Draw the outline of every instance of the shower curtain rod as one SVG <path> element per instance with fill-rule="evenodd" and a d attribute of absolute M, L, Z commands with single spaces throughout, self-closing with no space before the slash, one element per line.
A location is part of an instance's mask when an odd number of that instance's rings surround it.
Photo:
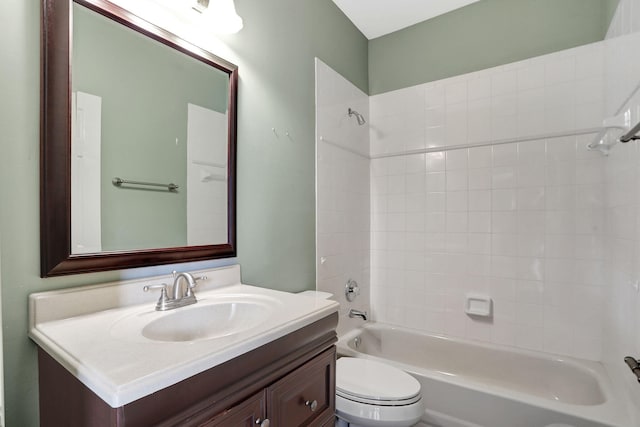
<path fill-rule="evenodd" d="M 376 159 L 409 155 L 447 151 L 482 147 L 532 141 L 551 139 L 569 136 L 595 134 L 599 132 L 602 128 L 587 128 L 575 130 L 540 134 L 530 136 L 480 142 L 476 143 L 461 144 L 402 151 L 396 152 L 371 155 L 370 159 Z"/>
<path fill-rule="evenodd" d="M 484 141 L 476 143 L 461 144 L 400 151 L 370 155 L 361 152 L 340 142 L 329 140 L 320 135 L 319 140 L 335 147 L 367 159 L 376 159 L 430 153 L 482 147 L 507 144 L 551 139 L 572 136 L 595 134 L 603 130 L 598 126 L 597 128 L 587 128 L 575 130 L 546 133 L 528 136 L 488 141 Z"/>

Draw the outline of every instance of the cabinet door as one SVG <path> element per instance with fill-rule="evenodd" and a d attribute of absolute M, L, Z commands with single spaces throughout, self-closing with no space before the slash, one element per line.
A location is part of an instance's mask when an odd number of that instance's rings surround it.
<path fill-rule="evenodd" d="M 292 372 L 267 388 L 267 413 L 272 426 L 286 427 L 321 426 L 334 417 L 335 407 L 335 347 L 333 347 Z"/>
<path fill-rule="evenodd" d="M 199 427 L 255 427 L 261 423 L 265 416 L 265 395 L 263 391 L 217 415 L 213 418 L 202 423 Z"/>

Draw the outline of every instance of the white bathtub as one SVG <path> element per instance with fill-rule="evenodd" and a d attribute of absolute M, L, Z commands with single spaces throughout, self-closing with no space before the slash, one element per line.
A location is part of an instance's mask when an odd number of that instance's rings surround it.
<path fill-rule="evenodd" d="M 434 336 L 415 331 L 374 323 L 369 323 L 341 337 L 338 343 L 338 356 L 360 357 L 386 361 L 410 373 L 420 381 L 426 408 L 421 425 L 443 427 L 544 427 L 556 424 L 578 427 L 631 427 L 620 399 L 614 398 L 613 388 L 601 364 L 539 353 Z"/>

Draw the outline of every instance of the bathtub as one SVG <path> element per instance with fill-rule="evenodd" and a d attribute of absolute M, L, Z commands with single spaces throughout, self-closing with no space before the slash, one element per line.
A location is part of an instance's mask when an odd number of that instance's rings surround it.
<path fill-rule="evenodd" d="M 337 344 L 339 356 L 361 357 L 383 361 L 399 367 L 418 379 L 421 384 L 426 409 L 420 427 L 545 427 L 549 426 L 594 427 L 630 427 L 622 400 L 616 396 L 602 365 L 598 363 L 497 346 L 430 335 L 416 331 L 375 323 L 369 323 L 342 336 Z"/>

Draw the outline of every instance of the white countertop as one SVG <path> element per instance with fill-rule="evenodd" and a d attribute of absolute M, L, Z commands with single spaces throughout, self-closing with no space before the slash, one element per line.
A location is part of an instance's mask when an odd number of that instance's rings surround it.
<path fill-rule="evenodd" d="M 237 282 L 231 285 L 236 275 L 234 268 L 223 271 L 227 275 L 224 286 L 213 286 L 196 293 L 199 303 L 188 307 L 162 312 L 154 312 L 158 293 L 151 296 L 152 301 L 120 307 L 116 306 L 92 313 L 85 313 L 68 317 L 54 310 L 57 301 L 61 307 L 69 307 L 70 315 L 87 308 L 74 307 L 93 294 L 141 292 L 142 285 L 161 281 L 167 282 L 166 277 L 101 286 L 79 288 L 80 295 L 73 295 L 73 289 L 35 294 L 30 296 L 31 320 L 29 336 L 84 384 L 112 407 L 116 408 L 160 390 L 259 347 L 338 311 L 338 303 L 334 301 L 239 284 L 239 268 L 237 268 Z M 153 341 L 138 335 L 122 333 L 129 319 L 140 315 L 160 317 L 219 299 L 239 297 L 249 296 L 253 299 L 277 300 L 276 307 L 264 321 L 246 330 L 227 336 L 188 342 L 167 342 Z M 208 282 L 216 281 L 216 270 L 200 272 L 208 275 Z M 120 298 L 130 303 L 132 298 Z M 115 332 L 114 325 L 118 325 L 119 332 Z M 112 296 L 111 301 L 119 300 Z M 56 302 L 56 294 L 60 297 Z"/>

